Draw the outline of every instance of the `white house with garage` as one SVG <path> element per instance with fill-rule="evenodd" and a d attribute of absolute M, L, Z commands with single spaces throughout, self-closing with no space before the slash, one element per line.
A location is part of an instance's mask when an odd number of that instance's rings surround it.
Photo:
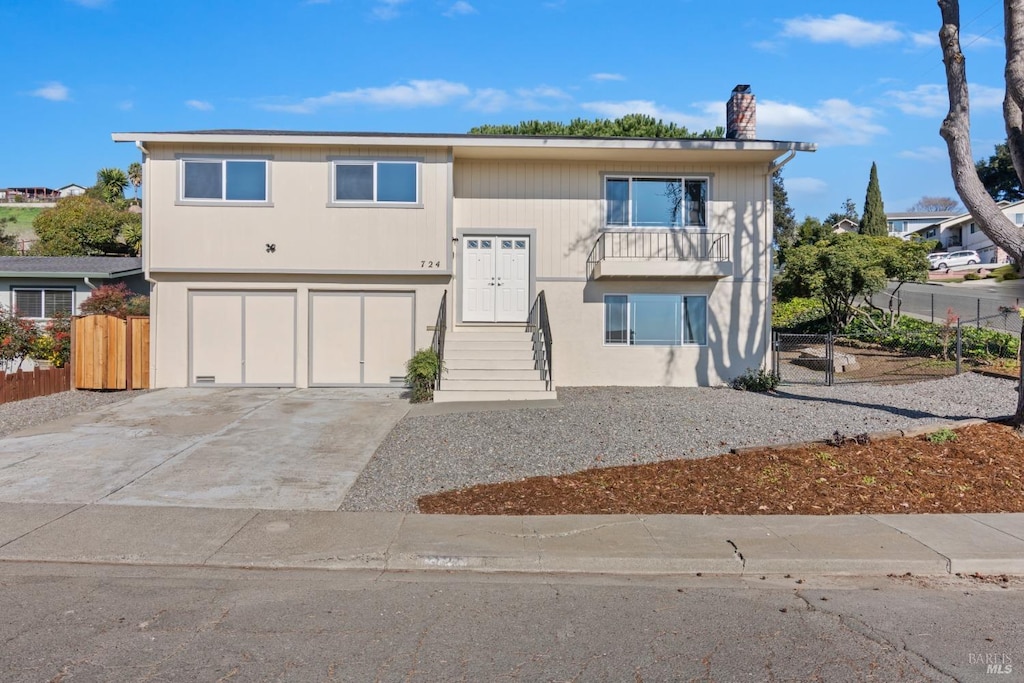
<path fill-rule="evenodd" d="M 401 386 L 406 362 L 419 348 L 437 346 L 447 367 L 434 400 L 491 400 L 551 398 L 557 385 L 717 385 L 770 363 L 772 174 L 801 151 L 814 151 L 814 144 L 757 140 L 754 95 L 739 85 L 729 101 L 726 139 L 638 139 L 228 130 L 113 134 L 113 140 L 138 145 L 143 157 L 143 268 L 151 286 L 151 386 L 259 386 L 282 387 Z"/>

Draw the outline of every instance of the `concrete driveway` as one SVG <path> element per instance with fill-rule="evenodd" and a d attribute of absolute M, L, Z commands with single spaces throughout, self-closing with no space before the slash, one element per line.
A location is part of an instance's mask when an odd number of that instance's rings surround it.
<path fill-rule="evenodd" d="M 336 510 L 380 442 L 410 408 L 395 392 L 340 389 L 167 389 L 143 394 L 131 400 L 25 430 L 0 441 L 0 502 L 139 505 L 292 510 Z"/>

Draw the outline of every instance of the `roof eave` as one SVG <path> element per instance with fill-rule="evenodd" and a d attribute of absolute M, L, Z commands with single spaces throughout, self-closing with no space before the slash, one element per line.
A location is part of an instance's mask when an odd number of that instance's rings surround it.
<path fill-rule="evenodd" d="M 110 279 L 135 275 L 143 273 L 142 268 L 106 273 L 108 272 L 60 272 L 24 271 L 0 271 L 0 278 L 21 279 L 80 279 L 85 278 Z"/>

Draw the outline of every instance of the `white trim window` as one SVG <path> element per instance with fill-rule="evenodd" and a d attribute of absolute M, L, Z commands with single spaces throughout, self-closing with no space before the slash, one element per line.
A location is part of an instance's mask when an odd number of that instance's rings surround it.
<path fill-rule="evenodd" d="M 661 228 L 707 227 L 707 212 L 708 178 L 649 176 L 610 176 L 605 176 L 606 225 L 610 227 Z"/>
<path fill-rule="evenodd" d="M 631 294 L 627 295 L 604 295 L 605 314 L 604 335 L 604 345 L 653 346 L 681 346 L 688 345 L 705 346 L 707 342 L 707 297 L 671 294 Z"/>
<path fill-rule="evenodd" d="M 73 289 L 43 289 L 17 288 L 12 291 L 13 307 L 18 314 L 26 318 L 37 319 L 50 319 L 57 313 L 64 313 L 69 315 L 73 313 Z"/>
<path fill-rule="evenodd" d="M 340 205 L 363 204 L 416 205 L 420 203 L 420 165 L 419 161 L 397 160 L 337 160 L 332 162 L 331 185 L 331 203 Z"/>
<path fill-rule="evenodd" d="M 267 203 L 269 196 L 269 162 L 265 159 L 243 159 L 181 158 L 180 200 L 186 202 L 218 202 Z"/>

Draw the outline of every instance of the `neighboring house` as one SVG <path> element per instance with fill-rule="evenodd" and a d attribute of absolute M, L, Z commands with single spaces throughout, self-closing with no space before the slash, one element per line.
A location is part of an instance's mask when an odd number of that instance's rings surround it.
<path fill-rule="evenodd" d="M 46 187 L 13 187 L 5 189 L 5 200 L 9 202 L 26 201 L 44 201 L 51 202 L 56 200 L 59 196 L 58 190 Z"/>
<path fill-rule="evenodd" d="M 729 103 L 728 139 L 644 139 L 261 131 L 236 130 L 113 134 L 114 141 L 135 143 L 144 151 L 143 248 L 145 275 L 152 284 L 152 386 L 395 386 L 403 384 L 404 364 L 416 349 L 430 346 L 445 293 L 447 374 L 435 399 L 550 397 L 552 393 L 534 389 L 538 376 L 525 323 L 543 290 L 549 311 L 554 382 L 558 385 L 717 385 L 770 362 L 772 174 L 799 151 L 814 151 L 813 144 L 755 140 L 754 95 L 738 87 Z"/>
<path fill-rule="evenodd" d="M 74 196 L 79 196 L 85 194 L 87 188 L 76 184 L 71 184 L 60 188 L 56 191 L 59 197 L 62 198 Z"/>
<path fill-rule="evenodd" d="M 988 236 L 984 234 L 974 221 L 973 216 L 969 213 L 964 213 L 941 222 L 918 230 L 914 233 L 923 239 L 939 241 L 936 251 L 969 250 L 977 251 L 983 264 L 1004 264 L 1009 262 L 1009 257 L 1003 250 L 995 245 Z M 1012 202 L 998 202 L 1005 216 L 1017 226 L 1024 226 L 1024 201 Z"/>
<path fill-rule="evenodd" d="M 142 259 L 138 257 L 35 257 L 13 256 L 0 258 L 0 305 L 5 310 L 14 310 L 24 317 L 33 319 L 41 326 L 57 312 L 78 313 L 81 303 L 89 297 L 93 289 L 104 284 L 124 282 L 136 293 L 148 294 L 148 286 L 142 275 Z M 21 369 L 28 371 L 34 368 L 32 359 L 26 359 L 19 366 L 0 367 L 0 372 Z"/>
<path fill-rule="evenodd" d="M 889 236 L 899 237 L 907 240 L 913 234 L 926 227 L 934 225 L 958 215 L 950 212 L 905 212 L 903 213 L 887 213 L 886 217 L 889 230 Z"/>
<path fill-rule="evenodd" d="M 857 233 L 859 230 L 859 224 L 849 218 L 843 218 L 832 226 L 832 231 L 834 234 L 849 233 Z"/>
<path fill-rule="evenodd" d="M 93 289 L 101 285 L 124 281 L 136 293 L 149 293 L 142 273 L 142 259 L 138 257 L 33 257 L 11 256 L 0 258 L 0 303 L 6 310 L 15 309 L 24 317 L 45 321 L 56 312 L 77 313 L 82 302 L 89 297 Z"/>

